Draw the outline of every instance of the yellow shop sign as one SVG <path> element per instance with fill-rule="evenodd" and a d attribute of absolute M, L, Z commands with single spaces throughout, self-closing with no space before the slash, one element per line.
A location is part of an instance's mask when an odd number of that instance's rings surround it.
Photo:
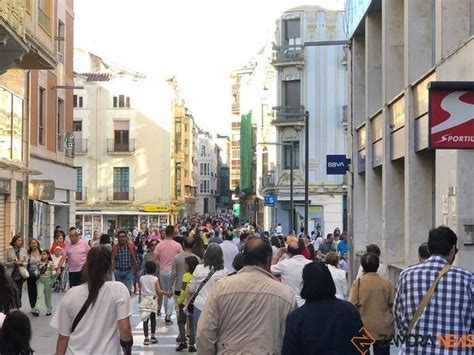
<path fill-rule="evenodd" d="M 170 212 L 170 207 L 166 205 L 145 205 L 143 210 L 146 212 L 154 212 L 165 213 Z"/>

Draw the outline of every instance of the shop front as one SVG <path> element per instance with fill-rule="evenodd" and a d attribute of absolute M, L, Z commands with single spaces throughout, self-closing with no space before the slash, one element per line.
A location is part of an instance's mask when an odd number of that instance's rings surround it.
<path fill-rule="evenodd" d="M 170 222 L 170 216 L 169 212 L 157 212 L 135 211 L 77 211 L 76 216 L 76 226 L 85 238 L 87 239 L 91 237 L 94 231 L 98 231 L 101 234 L 108 234 L 112 236 L 119 230 L 131 231 L 136 228 L 141 231 L 150 230 L 157 228 L 165 228 Z"/>

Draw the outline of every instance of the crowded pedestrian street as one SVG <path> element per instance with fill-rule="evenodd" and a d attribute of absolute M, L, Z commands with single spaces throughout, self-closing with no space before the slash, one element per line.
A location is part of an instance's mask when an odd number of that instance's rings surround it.
<path fill-rule="evenodd" d="M 0 0 L 0 355 L 156 355 L 167 354 L 234 355 L 474 355 L 474 0 Z"/>

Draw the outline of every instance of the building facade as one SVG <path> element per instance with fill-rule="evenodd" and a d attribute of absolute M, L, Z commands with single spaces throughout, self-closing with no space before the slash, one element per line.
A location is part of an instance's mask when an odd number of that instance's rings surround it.
<path fill-rule="evenodd" d="M 218 189 L 218 181 L 219 175 L 218 173 L 222 164 L 221 154 L 221 150 L 214 141 L 212 135 L 208 132 L 201 131 L 198 136 L 199 151 L 197 159 L 198 164 L 197 191 L 197 213 L 204 214 L 213 213 L 217 211 Z"/>
<path fill-rule="evenodd" d="M 174 77 L 168 80 L 170 86 L 173 90 L 173 114 L 171 134 L 170 185 L 170 197 L 173 204 L 177 209 L 173 215 L 173 223 L 177 222 L 178 220 L 196 213 L 197 197 L 198 147 L 198 139 L 199 129 L 192 114 L 185 105 L 185 101 L 181 98 L 177 82 Z"/>
<path fill-rule="evenodd" d="M 276 166 L 267 183 L 275 185 L 268 191 L 276 195 L 278 201 L 273 208 L 274 223 L 281 223 L 285 233 L 292 229 L 297 230 L 304 224 L 305 184 L 304 170 L 309 169 L 309 201 L 308 232 L 312 231 L 319 223 L 325 233 L 331 232 L 337 227 L 343 229 L 345 192 L 344 176 L 326 175 L 326 160 L 328 155 L 345 155 L 344 118 L 345 107 L 347 102 L 345 84 L 346 80 L 345 53 L 341 46 L 305 46 L 309 42 L 344 40 L 344 13 L 315 6 L 304 6 L 287 11 L 277 20 L 276 39 L 272 63 L 277 71 L 277 104 L 275 108 L 273 124 L 277 130 L 276 140 L 278 144 L 276 152 Z M 291 170 L 293 170 L 293 196 L 294 208 L 291 212 L 291 189 L 290 182 Z M 308 167 L 305 166 L 305 147 L 308 143 Z M 305 111 L 309 113 L 308 126 L 305 126 Z M 305 129 L 308 129 L 309 141 L 305 143 Z"/>
<path fill-rule="evenodd" d="M 39 52 L 44 61 L 53 65 L 47 70 L 35 70 L 30 72 L 29 85 L 29 106 L 30 122 L 29 167 L 39 173 L 29 177 L 29 235 L 40 240 L 43 246 L 49 245 L 53 241 L 55 225 L 67 230 L 74 223 L 75 207 L 75 172 L 73 164 L 73 151 L 74 139 L 72 134 L 73 126 L 73 88 L 74 84 L 73 69 L 73 1 L 59 0 L 57 1 L 27 1 L 27 34 L 32 40 L 33 46 L 44 49 Z M 34 29 L 30 34 L 28 28 Z"/>
<path fill-rule="evenodd" d="M 169 222 L 174 206 L 170 204 L 169 192 L 170 146 L 171 92 L 166 82 L 159 83 L 148 79 L 142 74 L 112 65 L 96 55 L 77 49 L 75 53 L 75 83 L 78 88 L 74 92 L 74 114 L 75 158 L 74 163 L 77 171 L 76 190 L 77 209 L 76 216 L 76 225 L 87 238 L 96 230 L 102 233 L 114 234 L 119 229 L 132 230 L 136 227 L 141 230 L 165 227 Z"/>
<path fill-rule="evenodd" d="M 427 239 L 429 228 L 445 223 L 458 234 L 457 264 L 472 271 L 474 267 L 473 259 L 474 201 L 471 194 L 474 189 L 474 152 L 470 150 L 430 150 L 429 136 L 428 87 L 435 81 L 474 81 L 474 17 L 472 1 L 378 1 L 348 1 L 346 5 L 348 32 L 351 42 L 349 87 L 351 98 L 349 127 L 350 151 L 353 163 L 351 185 L 350 222 L 354 253 L 362 252 L 367 243 L 377 243 L 381 248 L 383 261 L 388 264 L 392 279 L 396 279 L 401 269 L 418 262 L 417 247 Z M 463 126 L 463 133 L 473 136 L 468 124 Z M 457 101 L 455 109 L 464 103 Z"/>

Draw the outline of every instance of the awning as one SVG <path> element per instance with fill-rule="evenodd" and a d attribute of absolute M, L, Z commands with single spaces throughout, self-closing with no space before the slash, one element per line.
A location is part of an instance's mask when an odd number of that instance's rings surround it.
<path fill-rule="evenodd" d="M 38 201 L 52 206 L 63 207 L 69 207 L 70 205 L 69 203 L 65 202 L 58 201 L 52 200 L 36 200 Z"/>

